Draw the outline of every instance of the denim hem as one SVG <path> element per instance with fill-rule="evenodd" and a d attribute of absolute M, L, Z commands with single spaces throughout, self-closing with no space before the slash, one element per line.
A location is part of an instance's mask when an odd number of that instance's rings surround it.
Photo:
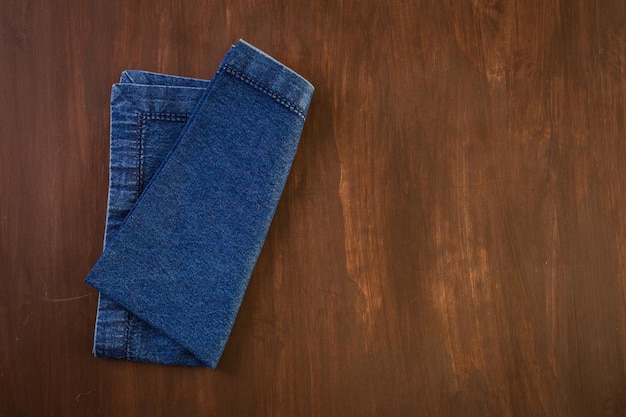
<path fill-rule="evenodd" d="M 223 70 L 267 94 L 302 117 L 306 115 L 314 89 L 313 85 L 300 75 L 257 48 L 243 40 L 239 41 L 229 52 L 221 66 Z"/>

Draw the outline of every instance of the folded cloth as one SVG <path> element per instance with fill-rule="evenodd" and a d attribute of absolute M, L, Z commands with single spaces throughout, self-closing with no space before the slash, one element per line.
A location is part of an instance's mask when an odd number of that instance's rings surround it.
<path fill-rule="evenodd" d="M 257 260 L 292 163 L 313 91 L 312 85 L 296 73 L 244 41 L 239 41 L 228 53 L 211 81 L 171 76 L 139 71 L 124 71 L 119 83 L 113 86 L 111 97 L 111 136 L 110 181 L 104 251 L 85 281 L 100 291 L 93 352 L 98 357 L 118 358 L 166 364 L 216 367 L 224 349 L 253 269 Z"/>

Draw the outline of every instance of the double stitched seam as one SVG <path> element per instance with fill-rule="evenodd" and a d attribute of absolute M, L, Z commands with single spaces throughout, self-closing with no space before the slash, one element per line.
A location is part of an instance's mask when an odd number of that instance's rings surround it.
<path fill-rule="evenodd" d="M 137 151 L 136 180 L 137 200 L 143 190 L 144 186 L 145 173 L 144 160 L 144 127 L 146 122 L 155 120 L 158 121 L 186 122 L 188 118 L 188 114 L 180 113 L 159 113 L 143 112 L 137 114 L 138 119 L 137 124 Z"/>
<path fill-rule="evenodd" d="M 137 156 L 137 200 L 144 189 L 145 170 L 144 157 L 144 127 L 147 121 L 161 121 L 186 122 L 188 118 L 188 114 L 184 113 L 159 113 L 143 112 L 138 114 L 138 136 L 137 145 L 138 149 Z"/>
<path fill-rule="evenodd" d="M 147 121 L 161 121 L 186 122 L 189 116 L 188 114 L 180 113 L 161 113 L 137 112 L 137 127 L 136 150 L 136 196 L 135 201 L 139 199 L 144 187 L 145 170 L 144 157 L 144 126 Z M 127 311 L 125 323 L 124 346 L 126 359 L 132 359 L 130 356 L 131 322 L 133 317 L 131 313 Z"/>
<path fill-rule="evenodd" d="M 234 68 L 227 65 L 222 66 L 226 72 L 238 79 L 250 85 L 256 89 L 263 92 L 271 97 L 275 100 L 295 113 L 301 117 L 305 119 L 305 112 L 301 108 L 279 94 L 272 90 L 264 86 L 253 79 L 244 74 L 240 72 Z"/>
<path fill-rule="evenodd" d="M 136 112 L 137 122 L 136 151 L 136 166 L 135 170 L 136 172 L 135 179 L 136 185 L 135 202 L 137 201 L 142 191 L 143 172 L 143 113 Z M 125 319 L 124 348 L 125 359 L 130 359 L 130 344 L 131 322 L 132 315 L 127 310 Z"/>
<path fill-rule="evenodd" d="M 143 186 L 143 119 L 143 113 L 136 112 L 137 122 L 136 151 L 136 167 L 135 169 L 136 173 L 135 177 L 136 186 L 135 201 L 137 201 L 141 193 Z M 125 358 L 130 360 L 130 344 L 131 322 L 132 314 L 127 311 L 125 319 L 124 348 Z"/>
<path fill-rule="evenodd" d="M 143 186 L 143 146 L 143 119 L 144 121 L 143 113 L 137 113 L 137 145 L 136 168 L 136 200 L 138 199 L 141 193 Z"/>

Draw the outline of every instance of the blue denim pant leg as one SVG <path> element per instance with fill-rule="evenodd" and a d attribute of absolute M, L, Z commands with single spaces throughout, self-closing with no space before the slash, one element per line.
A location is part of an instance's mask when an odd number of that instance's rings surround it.
<path fill-rule="evenodd" d="M 105 245 L 117 231 L 157 169 L 176 141 L 204 91 L 209 85 L 208 81 L 136 71 L 124 71 L 119 82 L 112 87 L 111 104 L 110 170 L 109 196 L 105 237 Z M 165 364 L 188 365 L 202 365 L 190 352 L 113 301 L 102 293 L 99 298 L 94 339 L 94 356 L 101 357 L 134 360 Z"/>
<path fill-rule="evenodd" d="M 120 206 L 119 210 L 111 203 L 118 198 L 111 195 L 105 250 L 85 281 L 103 293 L 101 298 L 96 345 L 101 334 L 111 353 L 107 356 L 176 364 L 216 366 L 223 351 L 286 180 L 297 145 L 313 90 L 306 80 L 251 45 L 241 41 L 229 51 L 209 86 L 193 84 L 201 80 L 184 81 L 192 84 L 158 88 L 133 85 L 142 76 L 142 83 L 168 84 L 167 78 L 156 74 L 126 72 L 118 89 L 140 87 L 143 93 L 133 92 L 120 101 L 115 88 L 112 97 L 112 132 L 117 130 L 113 120 L 119 121 L 120 137 L 136 138 L 114 152 L 112 139 L 112 190 L 114 162 L 120 163 Z M 194 108 L 187 120 L 188 108 Z M 184 90 L 178 97 L 173 91 Z M 148 100 L 134 100 L 145 95 Z M 114 161 L 114 153 L 121 157 Z"/>

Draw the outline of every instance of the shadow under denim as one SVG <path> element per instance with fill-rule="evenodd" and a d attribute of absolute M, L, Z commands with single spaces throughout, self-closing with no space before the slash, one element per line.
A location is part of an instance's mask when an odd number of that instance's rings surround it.
<path fill-rule="evenodd" d="M 124 71 L 119 83 L 113 86 L 111 97 L 111 135 L 110 182 L 104 252 L 85 281 L 100 291 L 93 352 L 98 357 L 119 358 L 165 364 L 215 367 L 223 351 L 285 183 L 296 149 L 313 90 L 306 80 L 272 58 L 242 40 L 228 52 L 212 81 L 170 76 L 138 71 Z"/>

